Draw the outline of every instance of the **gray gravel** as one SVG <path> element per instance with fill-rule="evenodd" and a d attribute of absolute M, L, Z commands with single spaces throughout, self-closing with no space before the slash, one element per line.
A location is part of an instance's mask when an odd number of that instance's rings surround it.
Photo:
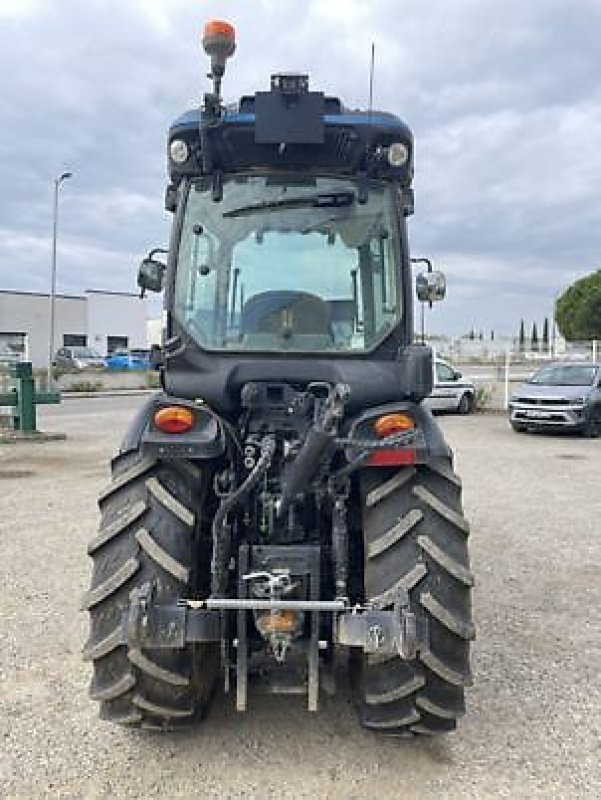
<path fill-rule="evenodd" d="M 457 733 L 442 739 L 421 741 L 380 740 L 358 728 L 346 688 L 334 699 L 324 698 L 319 714 L 308 715 L 299 699 L 256 697 L 248 714 L 236 715 L 231 698 L 217 696 L 206 724 L 189 732 L 161 736 L 125 731 L 97 720 L 95 706 L 86 697 L 89 672 L 80 655 L 88 623 L 78 607 L 89 576 L 85 545 L 97 526 L 95 496 L 108 477 L 107 463 L 138 399 L 121 400 L 80 401 L 43 415 L 44 428 L 67 431 L 66 441 L 0 447 L 0 798 L 295 798 L 596 798 L 601 796 L 601 627 L 599 611 L 601 598 L 601 441 L 513 434 L 503 417 L 443 418 L 442 424 L 457 453 L 457 467 L 464 481 L 466 511 L 472 523 L 472 560 L 477 579 L 475 610 L 478 632 L 473 661 L 475 684 L 468 694 L 469 710 Z"/>

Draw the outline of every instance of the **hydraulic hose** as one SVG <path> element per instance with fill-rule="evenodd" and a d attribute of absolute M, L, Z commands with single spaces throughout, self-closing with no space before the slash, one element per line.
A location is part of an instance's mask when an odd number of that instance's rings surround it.
<path fill-rule="evenodd" d="M 265 436 L 261 442 L 261 454 L 254 467 L 245 479 L 235 491 L 223 498 L 213 520 L 212 531 L 213 543 L 211 597 L 222 597 L 225 593 L 225 575 L 230 554 L 228 530 L 225 523 L 227 515 L 254 487 L 270 466 L 275 450 L 276 444 L 273 436 Z"/>

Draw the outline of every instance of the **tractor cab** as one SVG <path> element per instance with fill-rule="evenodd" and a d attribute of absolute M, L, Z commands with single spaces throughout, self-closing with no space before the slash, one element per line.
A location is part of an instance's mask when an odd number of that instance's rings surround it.
<path fill-rule="evenodd" d="M 215 403 L 223 399 L 222 384 L 232 385 L 232 367 L 241 363 L 265 364 L 265 378 L 277 373 L 284 378 L 292 357 L 312 356 L 319 380 L 354 382 L 366 363 L 382 361 L 399 365 L 389 385 L 380 380 L 380 402 L 395 399 L 404 392 L 415 399 L 429 394 L 430 355 L 426 348 L 409 349 L 413 338 L 412 289 L 405 218 L 413 212 L 413 139 L 410 129 L 394 114 L 346 109 L 339 99 L 310 89 L 307 74 L 273 74 L 269 90 L 242 97 L 238 103 L 224 107 L 219 94 L 226 58 L 234 52 L 233 29 L 221 22 L 223 27 L 205 32 L 203 43 L 212 60 L 213 92 L 206 94 L 202 108 L 185 113 L 172 124 L 168 137 L 169 182 L 165 207 L 176 215 L 165 278 L 166 343 L 174 342 L 186 380 L 177 379 L 178 361 L 170 359 L 169 344 L 165 349 L 169 388 L 176 393 L 199 394 L 189 375 L 191 367 L 202 376 L 203 395 Z M 139 285 L 153 289 L 163 286 L 163 265 L 156 265 L 155 275 L 147 258 Z M 210 374 L 220 374 L 212 394 Z M 326 359 L 322 368 L 314 361 Z"/>

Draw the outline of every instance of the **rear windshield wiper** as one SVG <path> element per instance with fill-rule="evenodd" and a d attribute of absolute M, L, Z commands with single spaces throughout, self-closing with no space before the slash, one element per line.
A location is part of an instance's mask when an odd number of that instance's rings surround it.
<path fill-rule="evenodd" d="M 355 194 L 351 191 L 341 191 L 339 192 L 330 192 L 294 197 L 271 201 L 266 201 L 230 210 L 223 213 L 224 218 L 250 215 L 276 209 L 319 208 L 348 207 L 355 202 Z"/>

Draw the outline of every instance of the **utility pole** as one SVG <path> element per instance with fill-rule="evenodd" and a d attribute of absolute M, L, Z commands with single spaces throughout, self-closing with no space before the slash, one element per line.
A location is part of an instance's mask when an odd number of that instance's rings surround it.
<path fill-rule="evenodd" d="M 72 177 L 72 172 L 64 172 L 54 180 L 53 211 L 53 230 L 52 253 L 51 283 L 50 292 L 50 313 L 48 355 L 47 382 L 49 389 L 52 384 L 52 365 L 54 350 L 55 316 L 56 282 L 57 249 L 58 227 L 58 206 L 59 188 L 64 181 Z"/>

